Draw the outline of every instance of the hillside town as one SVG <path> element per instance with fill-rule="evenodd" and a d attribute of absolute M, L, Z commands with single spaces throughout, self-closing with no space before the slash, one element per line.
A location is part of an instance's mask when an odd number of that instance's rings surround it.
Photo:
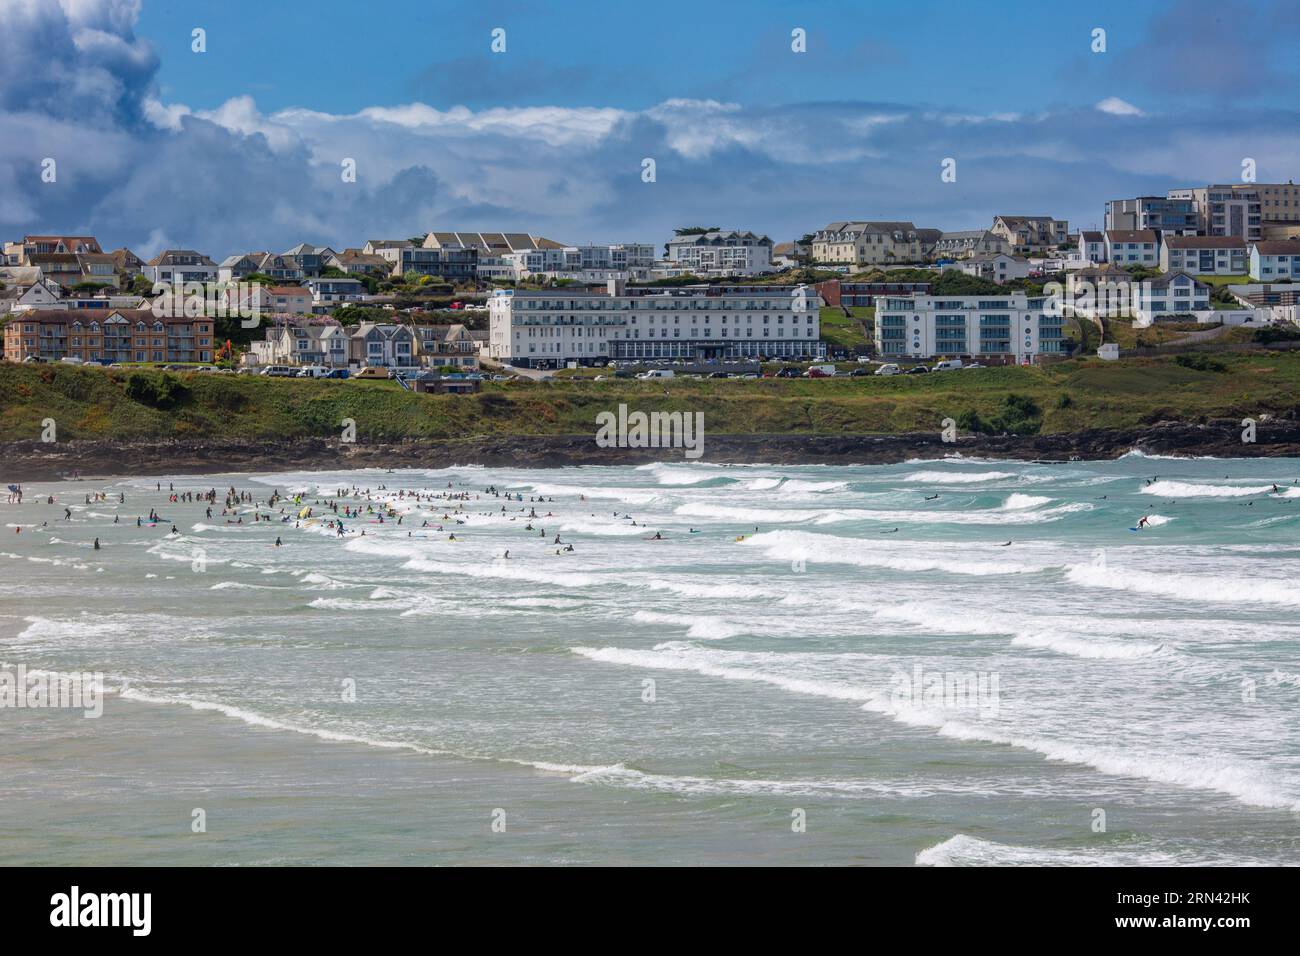
<path fill-rule="evenodd" d="M 1105 202 L 1103 228 L 1071 230 L 1069 221 L 1046 215 L 995 215 L 986 229 L 947 231 L 894 220 L 838 220 L 786 243 L 743 228 L 683 227 L 660 247 L 646 242 L 573 245 L 529 233 L 433 231 L 408 239 L 374 239 L 340 250 L 304 242 L 282 252 L 246 251 L 217 258 L 196 249 L 164 249 L 146 261 L 126 247 L 105 251 L 94 236 L 30 235 L 5 243 L 0 261 L 0 309 L 6 361 L 112 365 L 157 365 L 305 377 L 395 377 L 437 392 L 471 390 L 485 362 L 500 370 L 671 363 L 786 362 L 837 359 L 1034 363 L 1078 353 L 1090 334 L 1071 335 L 1071 319 L 1098 325 L 1097 355 L 1118 358 L 1119 344 L 1107 340 L 1107 319 L 1142 329 L 1161 323 L 1192 323 L 1206 330 L 1295 327 L 1300 273 L 1300 186 L 1289 183 L 1213 185 Z"/>

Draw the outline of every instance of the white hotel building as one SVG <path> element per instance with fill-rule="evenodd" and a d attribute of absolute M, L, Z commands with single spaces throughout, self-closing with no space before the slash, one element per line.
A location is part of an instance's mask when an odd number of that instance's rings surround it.
<path fill-rule="evenodd" d="M 701 360 L 763 356 L 788 358 L 824 356 L 826 347 L 820 340 L 820 298 L 812 287 L 762 287 L 701 289 L 625 288 L 621 282 L 610 281 L 607 291 L 547 290 L 496 290 L 489 300 L 490 327 L 488 356 L 506 364 L 528 367 L 563 367 L 569 362 L 590 365 L 616 360 Z"/>
<path fill-rule="evenodd" d="M 1002 296 L 938 297 L 918 294 L 911 298 L 878 298 L 875 337 L 878 351 L 883 358 L 984 357 L 1030 362 L 1039 354 L 1058 354 L 1062 352 L 1062 317 L 1050 314 L 1048 298 L 1044 296 L 1028 297 L 1024 292 L 1012 292 Z"/>

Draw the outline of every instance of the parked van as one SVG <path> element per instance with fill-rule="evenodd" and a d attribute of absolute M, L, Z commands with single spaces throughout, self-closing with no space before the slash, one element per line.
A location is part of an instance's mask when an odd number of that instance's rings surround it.
<path fill-rule="evenodd" d="M 836 366 L 832 364 L 823 364 L 819 365 L 811 365 L 803 375 L 810 378 L 833 377 L 836 372 Z"/>
<path fill-rule="evenodd" d="M 281 377 L 293 377 L 297 375 L 299 370 L 295 367 L 279 365 L 271 365 L 263 368 L 259 374 L 264 376 Z"/>
<path fill-rule="evenodd" d="M 637 376 L 640 379 L 654 379 L 673 378 L 675 373 L 671 370 L 667 369 L 651 369 Z"/>
<path fill-rule="evenodd" d="M 329 379 L 346 379 L 350 377 L 350 373 L 348 369 L 344 368 L 337 368 L 329 371 L 325 377 Z"/>
<path fill-rule="evenodd" d="M 366 366 L 357 371 L 353 377 L 359 379 L 389 379 L 393 377 L 392 371 L 386 367 Z"/>
<path fill-rule="evenodd" d="M 963 366 L 961 359 L 950 359 L 938 362 L 933 366 L 932 371 L 936 372 L 952 370 L 960 370 Z"/>
<path fill-rule="evenodd" d="M 901 374 L 901 369 L 898 364 L 889 363 L 882 366 L 876 370 L 874 374 L 878 376 L 885 375 L 896 375 Z"/>
<path fill-rule="evenodd" d="M 298 371 L 298 377 L 309 378 L 324 378 L 329 375 L 330 369 L 324 366 L 306 366 Z"/>

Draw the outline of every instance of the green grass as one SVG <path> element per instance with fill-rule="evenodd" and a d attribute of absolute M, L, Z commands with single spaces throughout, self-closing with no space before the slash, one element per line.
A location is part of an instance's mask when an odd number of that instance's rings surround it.
<path fill-rule="evenodd" d="M 820 309 L 821 339 L 830 345 L 848 349 L 865 349 L 871 347 L 874 333 L 874 308 L 850 307 L 851 316 L 845 316 L 843 308 L 826 306 Z"/>
<path fill-rule="evenodd" d="M 927 375 L 830 379 L 627 380 L 485 383 L 479 395 L 417 395 L 386 381 L 326 381 L 20 365 L 0 362 L 0 441 L 39 438 L 43 418 L 54 418 L 60 439 L 235 438 L 267 440 L 338 435 L 342 418 L 354 418 L 361 439 L 436 439 L 539 434 L 578 434 L 592 431 L 596 414 L 624 403 L 641 410 L 701 411 L 713 433 L 885 433 L 935 429 L 943 419 L 971 411 L 988 421 L 997 417 L 1008 394 L 1024 395 L 1043 409 L 1043 433 L 1095 428 L 1127 428 L 1155 420 L 1293 413 L 1300 400 L 1300 354 L 1289 352 L 1217 355 L 1226 372 L 1187 369 L 1164 357 L 1113 362 L 1078 358 L 1043 367 L 1008 366 Z M 170 407 L 156 408 L 127 394 L 131 374 L 173 378 L 183 388 L 172 393 Z"/>

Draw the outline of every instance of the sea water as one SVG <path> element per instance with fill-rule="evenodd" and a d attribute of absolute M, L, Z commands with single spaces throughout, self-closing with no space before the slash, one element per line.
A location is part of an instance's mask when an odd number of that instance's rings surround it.
<path fill-rule="evenodd" d="M 146 477 L 27 484 L 23 503 L 4 505 L 0 547 L 0 660 L 6 668 L 103 674 L 103 716 L 62 708 L 0 708 L 0 864 L 1041 864 L 1295 864 L 1300 858 L 1300 460 L 1159 459 L 1132 455 L 1110 463 L 1037 464 L 958 459 L 863 467 L 676 464 L 534 470 L 481 468 Z M 338 537 L 326 500 L 364 509 Z M 168 502 L 174 492 L 218 490 L 217 504 Z M 263 501 L 220 514 L 229 486 Z M 164 520 L 136 526 L 152 507 Z"/>

